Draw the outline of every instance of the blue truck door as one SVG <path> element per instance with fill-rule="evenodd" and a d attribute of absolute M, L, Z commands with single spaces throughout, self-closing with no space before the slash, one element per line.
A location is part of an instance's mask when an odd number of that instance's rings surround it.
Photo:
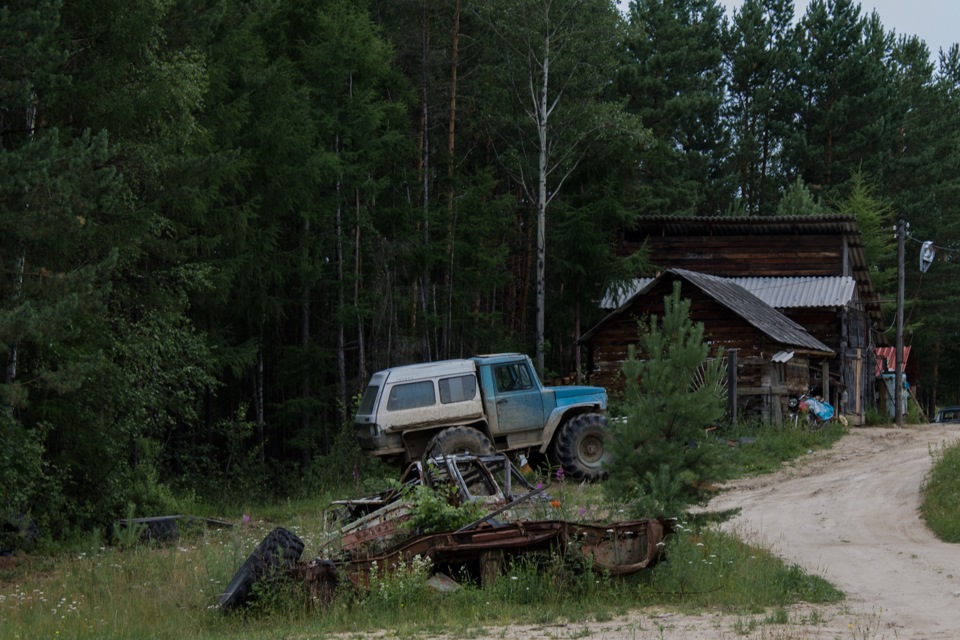
<path fill-rule="evenodd" d="M 519 431 L 533 429 L 542 429 L 544 422 L 544 414 L 542 393 L 526 362 L 516 362 L 504 364 L 494 365 L 492 370 L 496 392 L 496 407 L 499 429 L 503 431 Z"/>

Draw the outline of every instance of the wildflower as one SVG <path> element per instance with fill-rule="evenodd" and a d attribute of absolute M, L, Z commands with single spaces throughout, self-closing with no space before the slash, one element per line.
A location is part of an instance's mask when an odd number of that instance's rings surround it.
<path fill-rule="evenodd" d="M 564 472 L 563 467 L 559 467 L 556 472 L 556 476 L 557 480 L 561 482 L 563 481 L 565 476 Z"/>
<path fill-rule="evenodd" d="M 558 509 L 561 507 L 561 502 L 558 500 L 554 500 L 549 503 L 551 507 Z"/>
<path fill-rule="evenodd" d="M 578 510 L 578 516 L 582 517 L 586 515 L 586 508 L 581 506 Z"/>
<path fill-rule="evenodd" d="M 544 486 L 542 482 L 538 482 L 535 486 L 535 489 L 540 490 L 541 490 L 545 487 Z"/>

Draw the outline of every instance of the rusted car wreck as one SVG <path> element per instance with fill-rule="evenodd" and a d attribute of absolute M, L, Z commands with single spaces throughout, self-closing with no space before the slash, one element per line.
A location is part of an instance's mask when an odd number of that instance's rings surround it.
<path fill-rule="evenodd" d="M 306 563 L 299 561 L 305 545 L 296 535 L 280 527 L 271 532 L 244 563 L 218 601 L 221 609 L 231 609 L 247 602 L 254 582 L 278 569 L 306 582 L 315 593 L 329 593 L 345 581 L 358 586 L 368 586 L 374 566 L 381 575 L 416 557 L 429 560 L 435 573 L 472 576 L 482 583 L 493 580 L 510 558 L 532 553 L 578 554 L 585 566 L 598 573 L 619 576 L 633 574 L 652 565 L 660 556 L 664 538 L 671 530 L 671 521 L 657 519 L 625 521 L 606 524 L 588 524 L 550 519 L 531 519 L 539 511 L 535 502 L 548 500 L 542 487 L 532 487 L 504 454 L 479 455 L 443 455 L 409 465 L 397 486 L 373 496 L 333 502 L 324 515 L 325 526 L 332 529 L 320 548 L 321 557 Z M 480 502 L 487 514 L 457 530 L 435 533 L 415 533 L 406 524 L 411 518 L 411 490 L 419 484 L 434 489 L 451 486 L 456 500 Z"/>

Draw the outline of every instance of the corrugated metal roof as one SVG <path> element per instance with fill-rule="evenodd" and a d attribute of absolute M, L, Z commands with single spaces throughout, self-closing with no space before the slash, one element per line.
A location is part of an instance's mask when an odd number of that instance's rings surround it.
<path fill-rule="evenodd" d="M 830 308 L 847 306 L 854 298 L 856 283 L 854 278 L 847 276 L 825 276 L 821 277 L 747 277 L 719 278 L 731 281 L 759 298 L 767 304 L 777 309 L 802 308 Z M 654 278 L 641 278 L 633 281 L 618 297 L 612 293 L 605 296 L 601 303 L 601 308 L 614 310 L 651 282 Z"/>
<path fill-rule="evenodd" d="M 580 342 L 589 341 L 594 334 L 611 319 L 626 311 L 632 299 L 652 289 L 655 283 L 664 278 L 683 278 L 726 307 L 775 341 L 785 346 L 799 347 L 808 350 L 828 354 L 835 354 L 833 350 L 810 334 L 800 325 L 791 320 L 756 296 L 729 279 L 682 269 L 669 269 L 656 278 L 649 279 L 628 298 L 623 301 L 617 308 L 581 337 Z"/>
<path fill-rule="evenodd" d="M 823 277 L 742 277 L 732 278 L 733 281 L 771 306 L 778 309 L 816 307 L 842 307 L 853 301 L 856 284 L 855 279 L 849 276 L 827 276 Z"/>
<path fill-rule="evenodd" d="M 639 216 L 631 223 L 631 233 L 643 235 L 690 235 L 723 236 L 739 235 L 748 236 L 781 235 L 841 235 L 846 238 L 853 277 L 859 282 L 862 302 L 875 321 L 883 321 L 878 295 L 873 286 L 857 221 L 854 215 L 833 214 L 820 216 L 710 217 L 695 217 L 662 215 Z"/>
<path fill-rule="evenodd" d="M 673 234 L 723 235 L 820 234 L 824 235 L 847 234 L 855 237 L 854 246 L 861 246 L 860 235 L 855 216 L 840 214 L 818 216 L 699 217 L 661 215 L 639 216 L 632 222 L 631 229 L 643 233 Z"/>
<path fill-rule="evenodd" d="M 756 296 L 730 280 L 710 275 L 679 269 L 669 269 L 666 273 L 682 277 L 743 318 L 752 325 L 778 342 L 785 345 L 802 347 L 810 350 L 833 354 L 833 350 L 811 335 L 800 325 L 785 316 Z"/>
<path fill-rule="evenodd" d="M 875 350 L 877 357 L 875 367 L 875 376 L 879 376 L 883 373 L 889 372 L 893 372 L 895 369 L 896 347 L 892 346 L 878 347 Z M 904 345 L 902 353 L 902 364 L 903 370 L 905 372 L 909 359 L 911 347 Z"/>

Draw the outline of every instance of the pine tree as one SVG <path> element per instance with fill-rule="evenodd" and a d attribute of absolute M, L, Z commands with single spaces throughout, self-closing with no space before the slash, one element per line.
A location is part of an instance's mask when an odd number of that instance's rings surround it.
<path fill-rule="evenodd" d="M 640 117 L 642 124 L 652 132 L 652 141 L 642 154 L 640 182 L 635 205 L 637 214 L 686 215 L 711 215 L 725 211 L 729 197 L 727 186 L 722 179 L 722 162 L 726 153 L 727 137 L 721 125 L 722 83 L 722 10 L 715 0 L 635 0 L 630 4 L 629 28 L 625 44 L 626 61 L 620 67 L 616 81 L 617 94 L 625 99 L 627 109 Z"/>
<path fill-rule="evenodd" d="M 797 40 L 800 58 L 793 103 L 797 105 L 795 133 L 785 141 L 785 156 L 795 175 L 801 176 L 806 184 L 828 202 L 841 199 L 845 184 L 858 168 L 872 175 L 880 175 L 886 160 L 884 152 L 896 129 L 891 113 L 894 109 L 893 88 L 886 60 L 892 46 L 892 39 L 885 31 L 875 12 L 866 18 L 860 15 L 860 6 L 851 0 L 812 0 L 798 25 Z"/>
<path fill-rule="evenodd" d="M 793 20 L 793 3 L 789 0 L 747 0 L 735 13 L 731 24 L 725 31 L 725 51 L 728 81 L 727 101 L 724 107 L 724 120 L 732 139 L 729 170 L 744 211 L 748 215 L 769 215 L 788 179 L 790 167 L 785 165 L 782 155 L 783 144 L 792 127 L 792 115 L 798 107 L 790 100 L 796 94 L 789 89 L 799 61 L 794 40 Z"/>
<path fill-rule="evenodd" d="M 724 468 L 718 444 L 706 439 L 704 429 L 724 416 L 725 394 L 721 392 L 725 370 L 722 354 L 709 359 L 703 324 L 692 322 L 689 315 L 691 301 L 680 298 L 680 283 L 676 283 L 672 294 L 665 297 L 663 318 L 651 317 L 641 322 L 638 346 L 631 346 L 628 359 L 623 368 L 626 385 L 624 400 L 624 420 L 613 423 L 614 439 L 612 448 L 615 460 L 609 480 L 604 484 L 604 493 L 613 500 L 627 500 L 637 517 L 679 516 L 690 506 L 703 503 L 709 496 L 707 486 L 723 478 Z"/>

